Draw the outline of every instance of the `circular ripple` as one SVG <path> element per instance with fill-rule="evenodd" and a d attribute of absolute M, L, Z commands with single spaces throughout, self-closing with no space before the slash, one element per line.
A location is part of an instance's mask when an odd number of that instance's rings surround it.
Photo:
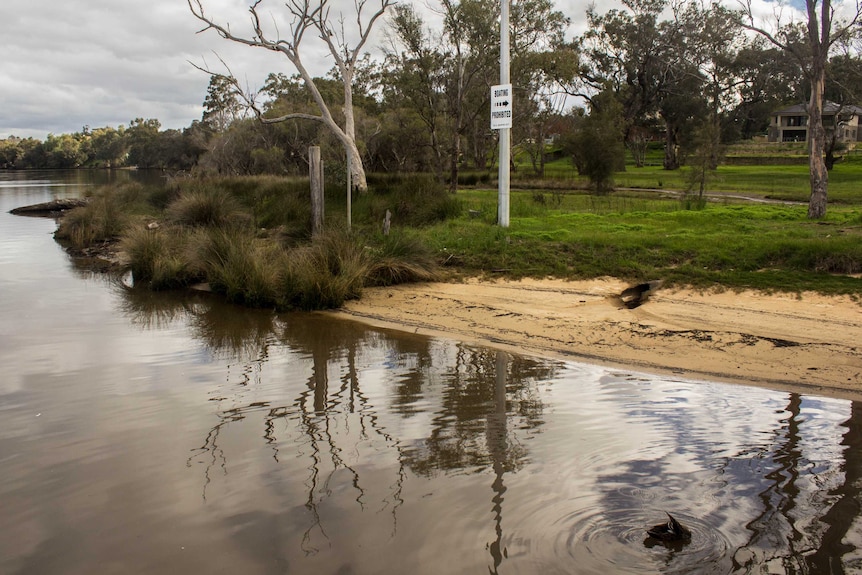
<path fill-rule="evenodd" d="M 659 523 L 664 515 L 662 511 L 646 514 L 643 509 L 615 509 L 611 511 L 595 508 L 583 508 L 560 519 L 557 525 L 560 529 L 554 543 L 554 554 L 558 557 L 568 556 L 568 560 L 579 567 L 579 573 L 643 573 L 645 567 L 659 569 L 664 573 L 689 573 L 696 569 L 700 573 L 711 571 L 710 566 L 720 569 L 720 565 L 727 556 L 730 545 L 727 539 L 719 532 L 703 522 L 683 514 L 675 515 L 692 533 L 691 542 L 666 544 L 647 537 L 646 530 L 649 526 Z"/>

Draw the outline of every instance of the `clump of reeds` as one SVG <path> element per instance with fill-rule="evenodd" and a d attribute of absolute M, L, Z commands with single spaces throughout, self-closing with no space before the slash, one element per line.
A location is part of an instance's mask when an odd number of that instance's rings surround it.
<path fill-rule="evenodd" d="M 314 240 L 311 244 L 290 250 L 284 262 L 281 290 L 283 304 L 285 308 L 308 310 L 340 307 L 346 300 L 359 297 L 367 279 L 367 275 L 370 268 L 370 260 L 364 246 L 356 236 L 344 231 L 331 231 Z"/>
<path fill-rule="evenodd" d="M 439 279 L 439 267 L 431 251 L 415 237 L 408 236 L 402 233 L 383 237 L 383 241 L 379 245 L 371 249 L 371 262 L 367 275 L 366 284 L 380 286 L 411 282 L 432 281 Z"/>
<path fill-rule="evenodd" d="M 70 211 L 63 218 L 55 234 L 57 238 L 68 242 L 75 248 L 82 249 L 98 243 L 116 239 L 126 226 L 129 219 L 123 208 L 123 198 L 118 191 L 110 188 L 103 188 L 96 193 L 86 205 Z"/>
<path fill-rule="evenodd" d="M 120 244 L 122 251 L 126 253 L 135 283 L 147 283 L 151 289 L 158 290 L 175 288 L 188 285 L 203 278 L 201 271 L 187 255 L 187 248 L 191 234 L 181 229 L 150 229 L 141 227 L 127 230 Z"/>
<path fill-rule="evenodd" d="M 250 217 L 247 212 L 235 198 L 220 188 L 204 185 L 192 186 L 181 191 L 178 197 L 167 206 L 166 215 L 169 221 L 180 225 L 218 227 L 232 226 L 250 222 Z"/>
<path fill-rule="evenodd" d="M 253 307 L 279 307 L 278 285 L 281 274 L 283 251 L 278 245 L 257 239 L 249 229 L 235 228 L 215 228 L 202 235 L 194 252 L 213 291 L 224 294 L 229 301 Z"/>

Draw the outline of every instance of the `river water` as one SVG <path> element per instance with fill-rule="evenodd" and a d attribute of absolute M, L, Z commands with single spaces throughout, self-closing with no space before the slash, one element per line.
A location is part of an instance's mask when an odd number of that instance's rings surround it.
<path fill-rule="evenodd" d="M 105 173 L 9 173 L 0 177 L 0 574 L 204 573 L 281 574 L 634 573 L 858 573 L 862 568 L 862 444 L 860 405 L 849 401 L 742 386 L 693 381 L 512 354 L 449 340 L 392 332 L 312 314 L 275 314 L 229 306 L 206 294 L 140 292 L 104 275 L 81 271 L 53 240 L 54 220 L 8 215 L 13 207 L 82 194 Z M 646 539 L 645 528 L 662 521 L 668 510 L 693 531 L 690 544 L 666 544 Z"/>

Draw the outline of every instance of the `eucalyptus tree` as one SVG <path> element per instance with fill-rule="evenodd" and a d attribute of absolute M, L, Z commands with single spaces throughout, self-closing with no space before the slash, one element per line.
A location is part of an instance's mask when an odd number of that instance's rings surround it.
<path fill-rule="evenodd" d="M 738 100 L 739 90 L 747 81 L 739 72 L 738 57 L 748 44 L 748 38 L 742 31 L 732 11 L 719 4 L 704 5 L 699 2 L 688 2 L 677 11 L 677 17 L 682 27 L 682 35 L 687 62 L 691 67 L 691 79 L 700 84 L 691 86 L 692 92 L 701 94 L 701 98 L 693 98 L 701 107 L 701 125 L 695 124 L 692 136 L 696 156 L 701 168 L 699 186 L 702 195 L 706 175 L 717 168 L 721 150 L 722 121 Z"/>
<path fill-rule="evenodd" d="M 302 173 L 307 170 L 308 148 L 313 145 L 322 147 L 323 157 L 336 157 L 341 147 L 339 142 L 325 126 L 317 122 L 279 122 L 262 124 L 260 145 L 266 149 L 277 148 L 283 151 L 285 167 L 292 173 Z M 263 118 L 278 118 L 291 113 L 303 113 L 311 115 L 317 111 L 317 105 L 299 75 L 288 76 L 281 73 L 270 73 L 260 92 L 267 97 L 261 109 Z M 315 85 L 324 102 L 336 111 L 342 87 L 341 81 L 328 77 L 315 77 Z"/>
<path fill-rule="evenodd" d="M 447 41 L 448 55 L 444 61 L 445 79 L 445 95 L 448 115 L 451 122 L 451 130 L 449 152 L 449 178 L 451 191 L 457 190 L 459 169 L 462 152 L 462 139 L 468 130 L 481 116 L 484 120 L 490 101 L 490 88 L 498 77 L 499 61 L 499 36 L 497 24 L 497 0 L 440 0 L 440 12 L 443 18 L 444 37 Z"/>
<path fill-rule="evenodd" d="M 489 89 L 496 79 L 499 55 L 496 0 L 440 0 L 431 7 L 441 22 L 440 29 L 431 29 L 419 12 L 409 5 L 399 5 L 391 22 L 391 40 L 388 57 L 389 96 L 401 97 L 412 105 L 427 129 L 428 144 L 435 159 L 435 170 L 441 178 L 446 169 L 452 192 L 456 189 L 462 152 L 462 142 L 466 133 L 480 117 L 484 119 L 489 103 Z"/>
<path fill-rule="evenodd" d="M 833 4 L 832 0 L 805 0 L 805 44 L 800 44 L 792 41 L 794 36 L 787 36 L 788 28 L 782 20 L 782 12 L 777 13 L 773 29 L 769 29 L 756 18 L 752 0 L 740 0 L 743 4 L 742 25 L 766 38 L 774 45 L 791 55 L 799 65 L 800 72 L 808 81 L 810 92 L 807 107 L 808 118 L 810 194 L 808 217 L 814 219 L 825 217 L 827 207 L 828 173 L 823 153 L 826 137 L 823 121 L 823 107 L 827 65 L 831 51 L 838 44 L 857 32 L 862 14 L 862 0 L 856 0 L 848 19 L 836 18 L 836 10 L 840 3 Z"/>
<path fill-rule="evenodd" d="M 643 157 L 638 151 L 644 140 L 639 135 L 650 129 L 657 112 L 659 99 L 669 79 L 671 67 L 663 55 L 665 44 L 659 18 L 666 6 L 666 0 L 622 0 L 623 8 L 613 8 L 603 13 L 598 12 L 594 4 L 587 9 L 588 30 L 578 39 L 580 58 L 577 79 L 566 88 L 569 94 L 581 97 L 589 102 L 596 95 L 610 90 L 620 102 L 623 125 L 623 138 L 638 159 Z"/>
<path fill-rule="evenodd" d="M 161 151 L 159 145 L 159 137 L 161 126 L 159 119 L 151 119 L 137 118 L 132 120 L 125 132 L 128 143 L 128 149 L 127 164 L 143 168 L 152 168 L 159 167 Z"/>
<path fill-rule="evenodd" d="M 398 112 L 398 118 L 388 131 L 389 137 L 395 140 L 402 140 L 398 135 L 400 126 L 413 126 L 410 116 L 416 117 L 424 127 L 424 137 L 418 139 L 414 133 L 412 147 L 429 150 L 434 172 L 442 179 L 446 159 L 445 144 L 447 129 L 446 107 L 444 103 L 446 86 L 444 64 L 448 56 L 441 32 L 432 32 L 421 15 L 412 4 L 398 4 L 389 23 L 390 42 L 387 48 L 384 71 L 384 100 L 387 109 Z M 399 164 L 404 164 L 404 160 L 395 160 Z"/>
<path fill-rule="evenodd" d="M 284 55 L 302 79 L 317 107 L 317 113 L 290 112 L 278 117 L 265 117 L 255 103 L 253 95 L 247 95 L 247 101 L 263 123 L 275 123 L 298 119 L 312 120 L 323 124 L 343 145 L 350 160 L 353 187 L 361 192 L 367 191 L 367 180 L 356 134 L 353 100 L 353 80 L 365 46 L 375 25 L 396 0 L 377 0 L 370 14 L 366 13 L 369 0 L 356 0 L 354 40 L 352 45 L 346 29 L 344 17 L 333 19 L 329 0 L 287 0 L 283 5 L 287 11 L 286 17 L 290 20 L 286 37 L 282 37 L 277 21 L 265 25 L 260 13 L 264 0 L 255 0 L 250 7 L 250 28 L 244 33 L 237 32 L 230 24 L 216 21 L 204 8 L 204 0 L 187 0 L 189 8 L 194 16 L 205 24 L 204 30 L 213 30 L 224 39 L 252 47 L 262 48 Z M 341 106 L 344 119 L 339 123 L 320 91 L 314 77 L 305 64 L 301 51 L 305 46 L 304 42 L 311 35 L 316 35 L 338 69 L 342 87 Z M 231 74 L 226 76 L 241 94 L 241 88 Z"/>
<path fill-rule="evenodd" d="M 771 45 L 763 37 L 755 36 L 737 51 L 733 66 L 741 82 L 735 94 L 736 100 L 727 116 L 727 120 L 723 127 L 724 138 L 728 140 L 740 139 L 745 140 L 767 132 L 772 114 L 781 105 L 805 99 L 807 92 L 804 79 L 799 73 L 798 65 L 783 51 Z"/>
<path fill-rule="evenodd" d="M 387 62 L 389 93 L 387 98 L 398 97 L 412 105 L 427 129 L 428 145 L 437 159 L 438 173 L 442 175 L 444 163 L 448 165 L 448 178 L 453 190 L 456 185 L 461 159 L 467 155 L 479 169 L 485 166 L 493 140 L 488 124 L 490 86 L 499 81 L 499 0 L 439 0 L 430 8 L 439 15 L 440 29 L 431 29 L 413 5 L 398 5 L 390 24 L 392 33 Z M 527 126 L 536 118 L 520 116 L 526 110 L 539 111 L 542 97 L 549 92 L 543 88 L 562 75 L 565 68 L 573 69 L 571 49 L 564 50 L 564 34 L 569 22 L 567 17 L 553 8 L 551 0 L 514 0 L 511 11 L 511 80 L 515 88 L 517 124 Z"/>
<path fill-rule="evenodd" d="M 824 99 L 831 103 L 834 114 L 830 114 L 831 124 L 826 131 L 824 158 L 827 169 L 832 170 L 838 158 L 838 154 L 846 148 L 846 139 L 851 137 L 855 140 L 859 136 L 847 124 L 854 115 L 858 115 L 862 109 L 858 106 L 862 100 L 862 59 L 848 50 L 831 58 L 827 65 L 826 83 L 824 90 Z"/>
<path fill-rule="evenodd" d="M 0 169 L 13 169 L 21 156 L 22 156 L 20 144 L 21 140 L 13 136 L 0 140 Z"/>
<path fill-rule="evenodd" d="M 89 161 L 91 165 L 108 167 L 109 168 L 122 166 L 127 150 L 128 144 L 125 135 L 125 129 L 122 125 L 117 129 L 109 127 L 96 128 L 90 131 L 88 145 Z"/>
<path fill-rule="evenodd" d="M 87 159 L 87 155 L 82 145 L 82 138 L 80 133 L 76 134 L 62 134 L 58 136 L 50 133 L 42 144 L 48 168 L 61 168 L 65 169 L 81 167 Z"/>
<path fill-rule="evenodd" d="M 513 135 L 530 157 L 537 175 L 544 176 L 545 141 L 553 124 L 562 115 L 567 100 L 562 86 L 571 84 L 576 76 L 579 59 L 576 45 L 566 40 L 565 35 L 571 20 L 561 12 L 555 9 L 551 0 L 522 0 L 513 4 L 511 18 L 511 73 L 515 97 Z"/>
<path fill-rule="evenodd" d="M 235 79 L 222 75 L 211 75 L 203 105 L 204 109 L 202 117 L 204 124 L 216 133 L 224 132 L 234 121 L 243 118 L 245 107 L 241 99 L 234 89 Z"/>

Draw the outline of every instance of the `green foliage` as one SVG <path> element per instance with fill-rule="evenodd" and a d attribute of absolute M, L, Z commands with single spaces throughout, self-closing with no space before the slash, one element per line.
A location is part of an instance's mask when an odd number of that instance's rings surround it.
<path fill-rule="evenodd" d="M 592 189 L 598 194 L 607 194 L 613 188 L 613 175 L 623 164 L 625 156 L 622 127 L 622 106 L 608 93 L 595 96 L 591 113 L 584 119 L 579 130 L 574 136 L 571 146 L 571 153 L 579 173 L 588 177 Z"/>
<path fill-rule="evenodd" d="M 364 212 L 364 217 L 371 222 L 382 222 L 387 209 L 392 212 L 392 226 L 403 226 L 422 227 L 459 216 L 463 212 L 463 207 L 458 197 L 448 192 L 444 184 L 428 174 L 389 174 L 372 176 L 369 180 L 370 192 L 366 198 L 360 198 L 357 204 L 357 212 Z"/>
<path fill-rule="evenodd" d="M 561 210 L 537 206 L 533 215 L 514 218 L 508 231 L 468 219 L 453 220 L 421 231 L 421 238 L 451 265 L 468 275 L 499 273 L 511 276 L 590 278 L 608 275 L 635 281 L 660 277 L 683 284 L 743 288 L 795 290 L 805 289 L 858 294 L 860 280 L 846 276 L 862 271 L 862 230 L 856 210 L 836 208 L 825 222 L 811 223 L 806 218 L 806 206 L 722 204 L 708 203 L 699 211 L 682 210 L 679 202 L 673 199 L 623 198 L 615 194 L 598 198 L 574 194 L 564 196 Z M 468 207 L 483 203 L 483 194 L 477 191 L 467 198 Z"/>
<path fill-rule="evenodd" d="M 276 246 L 259 241 L 249 230 L 233 227 L 211 229 L 202 239 L 196 249 L 197 259 L 202 262 L 205 276 L 213 291 L 224 294 L 229 301 L 253 307 L 276 307 L 279 301 L 277 290 L 280 277 L 279 268 L 283 254 Z"/>
<path fill-rule="evenodd" d="M 633 280 L 660 278 L 690 285 L 789 290 L 811 289 L 841 293 L 859 293 L 859 280 L 846 276 L 862 273 L 862 219 L 857 209 L 834 206 L 828 218 L 813 224 L 807 219 L 805 205 L 717 203 L 705 200 L 697 206 L 652 192 L 617 192 L 601 196 L 577 191 L 511 191 L 511 228 L 495 226 L 497 190 L 464 190 L 454 197 L 458 206 L 457 214 L 412 228 L 396 223 L 388 237 L 380 233 L 381 214 L 387 205 L 398 205 L 401 190 L 414 190 L 406 195 L 411 203 L 434 198 L 454 199 L 435 179 L 388 176 L 373 179 L 373 192 L 357 198 L 353 233 L 330 225 L 343 220 L 343 199 L 331 199 L 326 211 L 330 229 L 309 243 L 296 236 L 285 242 L 286 224 L 279 214 L 287 205 L 307 203 L 306 192 L 296 180 L 267 177 L 175 181 L 169 196 L 177 198 L 159 219 L 161 227 L 147 230 L 143 223 L 153 217 L 152 189 L 133 186 L 98 191 L 86 212 L 73 213 L 62 225 L 65 230 L 76 229 L 79 221 L 87 220 L 90 229 L 123 229 L 122 249 L 128 254 L 134 279 L 159 290 L 207 280 L 215 291 L 240 304 L 281 309 L 315 309 L 339 306 L 348 299 L 358 297 L 365 286 L 438 279 L 440 264 L 464 274 L 575 278 L 610 276 Z M 219 217 L 200 216 L 214 211 L 208 198 L 209 208 L 178 209 L 182 199 L 201 192 L 231 198 Z M 251 212 L 258 222 L 278 224 L 267 231 L 251 225 Z M 847 201 L 862 203 L 862 197 L 847 192 Z M 144 221 L 128 211 L 149 216 Z M 224 207 L 224 198 L 213 203 Z"/>
<path fill-rule="evenodd" d="M 379 236 L 383 239 L 376 245 L 370 248 L 370 264 L 365 284 L 378 286 L 417 282 L 432 281 L 439 279 L 438 267 L 433 252 L 414 235 L 410 235 L 405 232 L 393 233 L 388 236 Z"/>
<path fill-rule="evenodd" d="M 389 285 L 402 282 L 430 280 L 437 277 L 434 255 L 411 236 L 396 233 L 387 238 L 375 233 L 371 244 L 361 236 L 335 227 L 310 243 L 298 244 L 302 234 L 307 238 L 309 216 L 307 183 L 272 177 L 175 180 L 168 195 L 176 198 L 167 205 L 163 225 L 153 230 L 139 225 L 126 230 L 121 246 L 128 256 L 135 281 L 156 289 L 182 287 L 194 282 L 207 281 L 214 291 L 225 295 L 229 301 L 249 306 L 285 309 L 319 309 L 339 306 L 347 299 L 358 297 L 364 285 Z M 129 205 L 152 206 L 145 194 L 139 191 L 121 194 Z M 275 234 L 249 225 L 249 211 L 255 212 L 258 223 L 275 226 Z M 300 235 L 290 237 L 291 224 Z"/>

